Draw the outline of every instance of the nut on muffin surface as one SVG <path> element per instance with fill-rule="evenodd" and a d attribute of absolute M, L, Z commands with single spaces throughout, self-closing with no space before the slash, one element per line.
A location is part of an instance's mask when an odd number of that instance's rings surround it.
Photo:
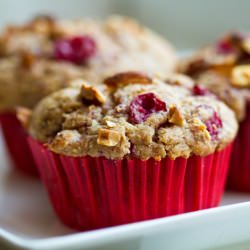
<path fill-rule="evenodd" d="M 88 156 L 96 157 L 103 156 L 109 159 L 138 158 L 145 160 L 151 158 L 159 160 L 165 157 L 175 158 L 180 157 L 188 158 L 191 154 L 204 156 L 226 147 L 235 137 L 238 126 L 233 112 L 224 104 L 212 95 L 204 96 L 195 95 L 193 91 L 194 85 L 192 80 L 187 77 L 179 75 L 169 75 L 164 82 L 157 78 L 151 78 L 142 73 L 136 72 L 125 72 L 105 79 L 99 84 L 90 84 L 83 80 L 73 81 L 70 87 L 58 91 L 43 99 L 34 109 L 29 126 L 29 132 L 32 137 L 45 144 L 53 151 L 60 154 L 71 156 Z"/>
<path fill-rule="evenodd" d="M 205 87 L 215 94 L 231 108 L 234 110 L 239 121 L 245 120 L 246 110 L 250 102 L 250 35 L 245 33 L 237 32 L 231 32 L 222 37 L 215 43 L 202 48 L 189 57 L 180 60 L 178 67 L 179 72 L 187 74 L 195 79 L 197 83 Z"/>
<path fill-rule="evenodd" d="M 69 81 L 80 77 L 90 82 L 99 82 L 106 76 L 119 72 L 131 70 L 137 70 L 152 73 L 158 72 L 164 74 L 173 70 L 176 60 L 174 51 L 169 43 L 145 27 L 139 24 L 134 20 L 127 17 L 116 16 L 112 16 L 103 21 L 90 19 L 72 20 L 55 20 L 49 17 L 41 17 L 36 19 L 21 26 L 10 26 L 5 29 L 0 36 L 0 110 L 13 108 L 16 104 L 32 108 L 41 98 L 54 91 L 61 88 L 66 87 Z"/>

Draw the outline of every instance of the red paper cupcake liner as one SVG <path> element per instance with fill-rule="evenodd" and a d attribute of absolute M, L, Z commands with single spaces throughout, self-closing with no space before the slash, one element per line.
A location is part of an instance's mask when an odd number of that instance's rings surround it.
<path fill-rule="evenodd" d="M 232 156 L 229 171 L 227 185 L 228 188 L 234 190 L 246 192 L 250 192 L 250 103 L 247 109 L 247 115 L 244 121 L 240 123 L 239 132 L 236 138 L 232 152 Z"/>
<path fill-rule="evenodd" d="M 160 161 L 152 159 L 145 161 L 137 159 L 109 160 L 102 157 L 95 158 L 91 157 L 70 157 L 64 156 L 51 152 L 44 146 L 37 142 L 30 137 L 28 140 L 39 169 L 41 177 L 46 187 L 53 206 L 56 213 L 63 223 L 77 230 L 87 230 L 156 218 L 217 206 L 220 201 L 223 192 L 228 166 L 231 149 L 231 145 L 221 151 L 205 157 L 192 156 L 188 159 L 180 158 L 173 160 L 166 158 Z"/>
<path fill-rule="evenodd" d="M 24 129 L 20 123 L 17 119 L 15 113 L 10 112 L 0 113 L 0 121 L 4 139 L 10 156 L 13 162 L 16 169 L 20 170 L 24 173 L 33 176 L 38 176 L 38 171 L 28 144 L 27 141 L 27 135 Z"/>

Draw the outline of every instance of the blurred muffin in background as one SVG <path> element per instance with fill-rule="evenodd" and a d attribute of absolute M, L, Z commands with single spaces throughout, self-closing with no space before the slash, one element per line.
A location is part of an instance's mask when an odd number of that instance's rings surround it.
<path fill-rule="evenodd" d="M 176 60 L 175 53 L 171 45 L 165 40 L 134 20 L 127 17 L 113 16 L 103 21 L 90 19 L 74 20 L 58 20 L 45 16 L 41 16 L 23 25 L 8 26 L 0 36 L 0 119 L 7 145 L 16 165 L 27 172 L 34 172 L 34 165 L 29 157 L 27 146 L 24 140 L 24 133 L 12 110 L 17 106 L 32 108 L 41 98 L 61 88 L 66 87 L 70 80 L 80 77 L 92 82 L 96 82 L 111 74 L 126 70 L 138 70 L 150 73 L 165 74 L 173 70 Z M 23 111 L 22 118 L 28 115 L 28 111 Z M 21 142 L 23 151 L 18 146 Z"/>
<path fill-rule="evenodd" d="M 175 52 L 168 42 L 141 25 L 134 20 L 127 17 L 113 16 L 102 22 L 94 19 L 71 20 L 55 20 L 49 17 L 40 17 L 22 26 L 8 26 L 0 38 L 0 110 L 12 108 L 16 105 L 31 107 L 41 98 L 59 88 L 65 87 L 67 82 L 72 78 L 81 77 L 92 82 L 97 82 L 105 77 L 118 72 L 133 70 L 144 71 L 148 73 L 156 73 L 165 74 L 173 70 L 175 63 Z"/>
<path fill-rule="evenodd" d="M 250 191 L 250 156 L 249 152 L 250 146 L 250 38 L 249 34 L 238 32 L 231 32 L 222 37 L 215 43 L 202 48 L 189 57 L 181 60 L 178 66 L 178 71 L 185 73 L 194 78 L 201 87 L 196 87 L 195 92 L 199 95 L 209 95 L 213 92 L 230 107 L 234 110 L 237 117 L 240 123 L 240 129 L 235 143 L 228 180 L 228 184 L 229 188 L 245 191 Z"/>

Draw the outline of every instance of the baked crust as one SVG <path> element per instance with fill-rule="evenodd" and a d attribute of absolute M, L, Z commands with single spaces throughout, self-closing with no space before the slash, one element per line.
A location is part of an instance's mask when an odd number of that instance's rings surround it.
<path fill-rule="evenodd" d="M 70 87 L 60 90 L 43 99 L 34 109 L 30 123 L 29 131 L 32 137 L 46 144 L 53 151 L 60 154 L 72 156 L 88 156 L 96 157 L 103 156 L 109 159 L 120 159 L 134 157 L 146 160 L 150 158 L 160 159 L 167 156 L 173 159 L 177 157 L 188 157 L 194 154 L 204 156 L 224 148 L 234 139 L 238 127 L 234 113 L 223 103 L 214 96 L 195 96 L 192 90 L 194 83 L 187 77 L 176 75 L 171 75 L 164 81 L 154 77 L 146 85 L 143 77 L 141 81 L 128 83 L 111 87 L 102 83 L 98 84 L 89 84 L 96 90 L 92 93 L 101 93 L 106 98 L 104 103 L 87 100 L 85 95 L 82 95 L 82 86 L 89 85 L 84 81 L 74 81 Z M 141 96 L 145 97 L 150 96 L 147 103 L 142 104 L 145 109 L 155 110 L 146 116 L 144 120 L 136 121 L 131 119 L 131 109 L 135 107 L 135 99 Z M 152 98 L 156 98 L 156 102 L 162 108 L 157 110 L 151 104 Z M 139 106 L 138 113 L 141 117 L 142 111 Z M 124 83 L 125 72 L 122 79 Z M 132 76 L 130 71 L 128 77 Z M 215 116 L 217 120 L 213 122 Z"/>

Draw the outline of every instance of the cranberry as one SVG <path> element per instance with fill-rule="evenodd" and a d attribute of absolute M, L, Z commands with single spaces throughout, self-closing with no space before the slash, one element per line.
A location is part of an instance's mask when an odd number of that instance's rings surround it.
<path fill-rule="evenodd" d="M 198 111 L 198 115 L 202 113 L 204 113 L 204 108 L 209 115 L 210 113 L 209 117 L 204 122 L 209 133 L 213 141 L 214 140 L 218 139 L 218 137 L 220 130 L 223 126 L 222 120 L 221 119 L 218 114 L 214 109 L 214 108 L 209 105 L 205 104 L 203 104 L 196 107 L 197 110 L 195 111 Z"/>
<path fill-rule="evenodd" d="M 54 47 L 54 58 L 61 60 L 69 61 L 77 64 L 81 64 L 86 63 L 87 60 L 95 54 L 96 50 L 96 44 L 94 40 L 91 37 L 87 36 L 75 36 L 77 37 L 61 39 L 55 42 Z"/>
<path fill-rule="evenodd" d="M 211 92 L 205 88 L 204 88 L 199 85 L 195 85 L 192 90 L 192 93 L 197 96 L 204 96 L 211 95 Z"/>
<path fill-rule="evenodd" d="M 223 40 L 219 41 L 216 45 L 216 49 L 218 53 L 223 54 L 230 54 L 234 52 L 234 48 L 233 45 L 230 40 Z"/>
<path fill-rule="evenodd" d="M 210 118 L 205 122 L 207 129 L 211 136 L 212 140 L 214 140 L 218 139 L 218 135 L 220 130 L 223 126 L 222 121 L 218 114 L 214 110 L 213 116 Z"/>
<path fill-rule="evenodd" d="M 158 99 L 154 93 L 148 93 L 144 94 L 141 94 L 134 98 L 130 105 L 129 110 L 130 121 L 135 124 L 144 122 L 150 115 L 150 114 L 162 111 L 166 111 L 167 110 L 166 103 Z"/>
<path fill-rule="evenodd" d="M 216 43 L 217 52 L 221 54 L 229 54 L 237 52 L 237 48 L 238 50 L 243 40 L 247 38 L 247 35 L 241 32 L 237 31 L 233 31 L 222 38 Z"/>

